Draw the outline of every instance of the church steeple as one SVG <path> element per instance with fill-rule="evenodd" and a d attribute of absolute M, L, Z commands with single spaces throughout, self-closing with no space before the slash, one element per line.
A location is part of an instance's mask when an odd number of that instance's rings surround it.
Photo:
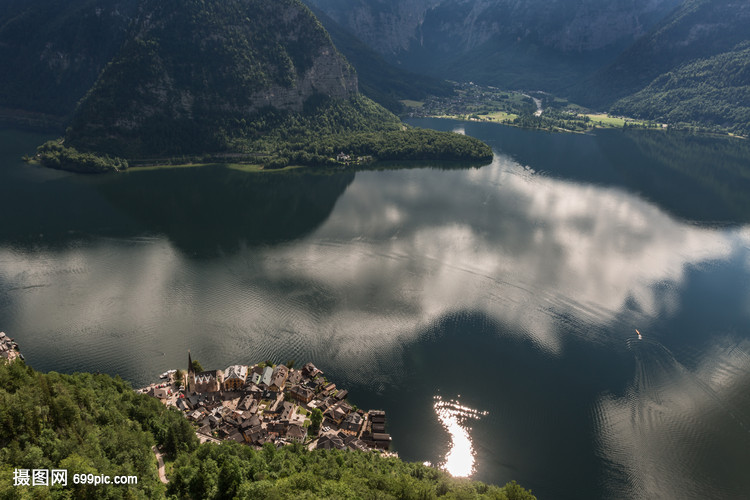
<path fill-rule="evenodd" d="M 190 350 L 188 350 L 188 369 L 186 377 L 186 388 L 188 394 L 192 388 L 192 382 L 194 378 L 194 373 Z"/>

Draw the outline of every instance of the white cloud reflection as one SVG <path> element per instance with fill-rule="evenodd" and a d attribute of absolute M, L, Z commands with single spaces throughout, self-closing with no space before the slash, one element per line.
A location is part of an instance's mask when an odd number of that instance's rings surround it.
<path fill-rule="evenodd" d="M 445 171 L 419 170 L 360 173 L 338 201 L 332 214 L 313 234 L 288 244 L 243 249 L 220 259 L 198 261 L 184 257 L 166 238 L 98 242 L 60 250 L 18 250 L 0 247 L 0 314 L 5 332 L 23 332 L 28 343 L 22 347 L 34 366 L 45 369 L 33 356 L 54 368 L 99 369 L 147 379 L 183 361 L 187 348 L 200 353 L 203 365 L 252 361 L 268 357 L 317 361 L 347 372 L 350 380 L 381 388 L 404 376 L 398 353 L 448 314 L 465 311 L 480 312 L 551 355 L 562 353 L 565 343 L 559 325 L 562 314 L 582 327 L 566 329 L 601 342 L 615 341 L 595 336 L 628 309 L 644 321 L 676 313 L 687 268 L 738 256 L 750 264 L 750 229 L 708 229 L 676 220 L 651 204 L 621 190 L 574 183 L 538 175 L 508 159 L 498 156 L 492 166 L 476 170 Z M 748 345 L 701 353 L 697 370 L 682 367 L 646 334 L 644 342 L 633 346 L 639 365 L 628 395 L 603 395 L 596 409 L 600 453 L 612 467 L 611 476 L 622 478 L 612 498 L 689 497 L 708 483 L 688 478 L 695 469 L 694 457 L 679 443 L 713 407 L 723 408 L 748 380 Z M 462 420 L 442 404 L 437 415 L 453 436 L 454 447 L 443 465 L 454 475 L 471 474 L 472 444 Z M 733 434 L 718 433 L 727 450 Z M 622 326 L 632 336 L 633 325 Z"/>
<path fill-rule="evenodd" d="M 267 248 L 244 249 L 230 257 L 197 263 L 183 257 L 164 239 L 135 241 L 125 249 L 120 241 L 114 251 L 105 240 L 92 246 L 54 252 L 22 252 L 0 249 L 0 278 L 13 289 L 45 283 L 50 286 L 23 293 L 8 292 L 16 322 L 41 331 L 90 328 L 95 331 L 145 331 L 169 338 L 196 336 L 202 328 L 222 332 L 256 352 L 272 355 L 283 335 L 285 346 L 304 357 L 320 355 L 344 368 L 355 368 L 365 381 L 375 374 L 387 377 L 376 363 L 361 362 L 399 349 L 445 315 L 465 310 L 482 312 L 550 353 L 560 353 L 564 343 L 556 324 L 563 313 L 584 324 L 608 324 L 627 306 L 650 318 L 676 309 L 676 299 L 653 285 L 666 283 L 678 290 L 687 266 L 727 257 L 738 248 L 748 248 L 749 231 L 716 230 L 681 223 L 647 202 L 620 190 L 580 184 L 540 176 L 501 156 L 491 166 L 474 170 L 442 171 L 422 170 L 360 173 L 338 202 L 332 215 L 316 232 L 303 240 Z M 170 343 L 156 341 L 157 349 L 169 349 Z"/>

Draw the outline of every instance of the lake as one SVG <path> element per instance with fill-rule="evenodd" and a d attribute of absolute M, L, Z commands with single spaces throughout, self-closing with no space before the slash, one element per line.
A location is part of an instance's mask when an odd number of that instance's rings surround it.
<path fill-rule="evenodd" d="M 541 498 L 745 498 L 750 488 L 750 226 L 750 148 L 746 141 L 690 136 L 675 132 L 601 131 L 591 135 L 553 134 L 494 125 L 423 119 L 412 124 L 465 133 L 485 140 L 496 151 L 493 163 L 479 168 L 389 165 L 377 170 L 247 174 L 222 167 L 151 170 L 91 178 L 27 165 L 18 159 L 48 137 L 8 129 L 0 131 L 0 199 L 4 205 L 0 237 L 0 329 L 17 339 L 28 363 L 41 371 L 98 371 L 120 376 L 139 387 L 168 369 L 186 367 L 188 349 L 207 369 L 266 360 L 314 362 L 361 407 L 386 409 L 394 447 L 403 459 L 431 463 L 458 474 L 501 485 L 514 478 Z"/>

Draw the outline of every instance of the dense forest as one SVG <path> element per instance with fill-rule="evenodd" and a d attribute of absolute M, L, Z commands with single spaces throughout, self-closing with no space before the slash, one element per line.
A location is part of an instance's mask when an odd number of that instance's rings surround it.
<path fill-rule="evenodd" d="M 84 374 L 64 375 L 52 372 L 47 374 L 38 373 L 21 362 L 0 365 L 0 498 L 7 498 L 71 498 L 121 498 L 159 498 L 164 496 L 165 489 L 158 479 L 155 456 L 151 450 L 152 445 L 161 445 L 167 453 L 188 452 L 196 449 L 197 439 L 191 426 L 179 411 L 168 409 L 156 399 L 135 393 L 124 380 L 103 375 Z M 14 487 L 13 482 L 14 468 L 37 469 L 68 469 L 68 487 Z M 72 485 L 72 475 L 76 474 L 133 475 L 138 476 L 138 485 L 125 488 L 113 485 Z"/>
<path fill-rule="evenodd" d="M 112 158 L 135 160 L 163 159 L 188 155 L 222 154 L 275 168 L 292 165 L 335 165 L 333 157 L 341 153 L 377 160 L 396 159 L 489 160 L 492 151 L 476 139 L 440 132 L 408 130 L 394 114 L 358 92 L 357 77 L 349 62 L 335 49 L 327 32 L 308 9 L 297 0 L 285 0 L 271 4 L 258 1 L 161 2 L 144 0 L 127 40 L 79 105 L 66 134 L 63 149 L 47 147 L 39 151 L 40 162 L 56 168 L 66 168 L 80 158 L 88 164 L 73 170 L 92 171 L 97 165 L 104 171 L 113 166 Z M 87 153 L 105 157 L 98 164 Z M 113 168 L 119 169 L 126 163 L 117 159 Z"/>
<path fill-rule="evenodd" d="M 270 444 L 259 451 L 234 443 L 199 445 L 192 426 L 178 410 L 166 407 L 157 399 L 137 393 L 123 380 L 106 375 L 79 373 L 71 375 L 38 373 L 18 360 L 0 368 L 0 498 L 66 498 L 115 499 L 119 498 L 268 499 L 300 498 L 465 499 L 534 500 L 534 496 L 515 483 L 500 487 L 454 478 L 439 470 L 370 453 L 330 450 L 309 451 L 300 445 L 277 449 Z M 14 469 L 45 469 L 68 469 L 68 486 L 13 486 Z M 74 474 L 133 475 L 138 477 L 138 485 L 73 485 L 73 473 Z M 168 486 L 158 480 L 155 456 L 150 448 L 157 444 L 169 458 L 174 460 Z"/>
<path fill-rule="evenodd" d="M 130 22 L 137 10 L 138 0 L 67 0 L 63 2 L 56 0 L 4 0 L 0 6 L 0 69 L 0 108 L 8 108 L 14 111 L 36 112 L 63 117 L 71 115 L 76 104 L 91 87 L 106 64 L 116 54 L 127 35 Z"/>
<path fill-rule="evenodd" d="M 618 101 L 612 106 L 611 111 L 619 115 L 632 116 L 674 124 L 692 124 L 706 127 L 717 126 L 742 135 L 750 135 L 750 42 L 744 42 L 730 51 L 690 63 L 660 76 L 642 90 Z"/>
<path fill-rule="evenodd" d="M 376 498 L 383 499 L 470 499 L 533 500 L 535 496 L 514 482 L 499 487 L 473 481 L 454 479 L 444 472 L 420 464 L 404 462 L 396 458 L 384 458 L 378 453 L 329 450 L 308 451 L 301 445 L 292 445 L 277 449 L 268 443 L 259 451 L 234 443 L 204 444 L 194 453 L 180 455 L 174 465 L 173 476 L 168 486 L 168 494 L 182 498 L 225 499 L 275 499 L 279 498 L 314 499 Z"/>

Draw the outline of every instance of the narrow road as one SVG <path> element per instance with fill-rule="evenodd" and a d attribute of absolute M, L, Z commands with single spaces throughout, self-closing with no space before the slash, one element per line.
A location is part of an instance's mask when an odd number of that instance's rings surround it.
<path fill-rule="evenodd" d="M 535 98 L 527 94 L 520 94 L 524 96 L 531 98 L 534 102 L 536 106 L 537 110 L 534 112 L 534 116 L 541 116 L 543 112 L 542 102 L 541 99 Z"/>
<path fill-rule="evenodd" d="M 536 105 L 537 109 L 534 114 L 536 116 L 541 116 L 543 112 L 542 103 L 543 102 L 539 99 L 535 98 L 532 97 L 532 98 Z"/>
<path fill-rule="evenodd" d="M 154 445 L 152 449 L 157 459 L 158 467 L 158 472 L 160 480 L 163 484 L 167 484 L 168 480 L 165 474 L 165 467 L 162 455 Z"/>

